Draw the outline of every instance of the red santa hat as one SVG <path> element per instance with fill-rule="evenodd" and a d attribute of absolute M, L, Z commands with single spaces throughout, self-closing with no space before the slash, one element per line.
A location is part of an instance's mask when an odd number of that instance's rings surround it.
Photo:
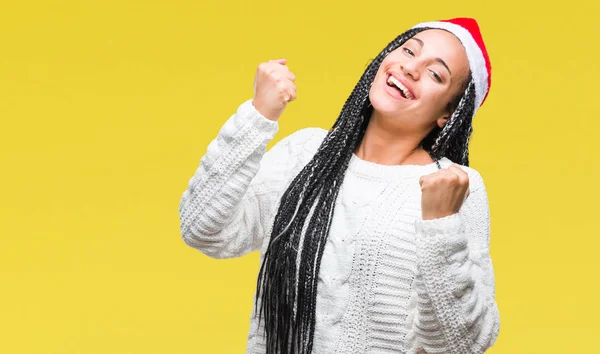
<path fill-rule="evenodd" d="M 465 48 L 467 55 L 475 87 L 475 111 L 483 104 L 489 92 L 491 84 L 491 65 L 478 24 L 475 19 L 463 17 L 431 22 L 422 22 L 412 27 L 415 28 L 429 27 L 447 30 L 455 35 L 461 42 Z"/>

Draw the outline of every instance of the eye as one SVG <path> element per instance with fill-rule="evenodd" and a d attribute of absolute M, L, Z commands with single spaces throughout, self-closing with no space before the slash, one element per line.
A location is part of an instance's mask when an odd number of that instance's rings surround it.
<path fill-rule="evenodd" d="M 414 54 L 411 50 L 407 48 L 403 48 L 403 50 L 409 54 L 409 55 L 414 56 Z"/>
<path fill-rule="evenodd" d="M 432 71 L 429 71 L 432 73 L 436 80 L 437 81 L 440 83 L 442 83 L 442 80 L 440 76 L 436 73 Z"/>

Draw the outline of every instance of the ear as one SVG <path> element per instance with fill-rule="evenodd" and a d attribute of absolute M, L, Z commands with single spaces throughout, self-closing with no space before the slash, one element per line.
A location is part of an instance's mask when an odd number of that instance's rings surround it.
<path fill-rule="evenodd" d="M 443 128 L 449 119 L 451 114 L 445 113 L 439 118 L 438 118 L 436 122 L 438 127 L 441 128 Z"/>

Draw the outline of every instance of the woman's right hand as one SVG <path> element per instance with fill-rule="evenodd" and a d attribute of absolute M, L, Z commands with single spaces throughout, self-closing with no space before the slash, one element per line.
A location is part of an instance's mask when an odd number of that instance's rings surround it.
<path fill-rule="evenodd" d="M 271 120 L 276 121 L 283 112 L 288 103 L 296 99 L 295 75 L 290 72 L 289 68 L 285 65 L 287 59 L 279 59 L 277 60 L 271 60 L 259 64 L 254 83 L 254 92 L 253 105 L 262 115 Z"/>

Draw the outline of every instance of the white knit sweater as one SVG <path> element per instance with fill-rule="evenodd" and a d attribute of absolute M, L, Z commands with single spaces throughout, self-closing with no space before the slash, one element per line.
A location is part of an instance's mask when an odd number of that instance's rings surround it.
<path fill-rule="evenodd" d="M 319 273 L 313 354 L 417 353 L 481 353 L 494 344 L 499 333 L 499 315 L 495 297 L 495 281 L 489 250 L 490 219 L 487 192 L 482 178 L 476 170 L 463 166 L 470 179 L 470 195 L 457 214 L 433 220 L 422 220 L 419 176 L 437 171 L 437 165 L 382 165 L 362 160 L 353 154 L 339 194 Z M 180 207 L 181 235 L 188 245 L 213 258 L 238 257 L 252 251 L 260 251 L 262 262 L 280 197 L 294 177 L 311 158 L 328 132 L 320 128 L 305 128 L 285 137 L 266 152 L 266 146 L 278 130 L 278 122 L 269 120 L 260 114 L 249 99 L 227 120 L 208 148 L 181 199 Z M 256 314 L 252 311 L 246 354 L 265 354 L 264 327 L 258 328 Z M 443 168 L 453 163 L 444 157 L 440 162 Z"/>

